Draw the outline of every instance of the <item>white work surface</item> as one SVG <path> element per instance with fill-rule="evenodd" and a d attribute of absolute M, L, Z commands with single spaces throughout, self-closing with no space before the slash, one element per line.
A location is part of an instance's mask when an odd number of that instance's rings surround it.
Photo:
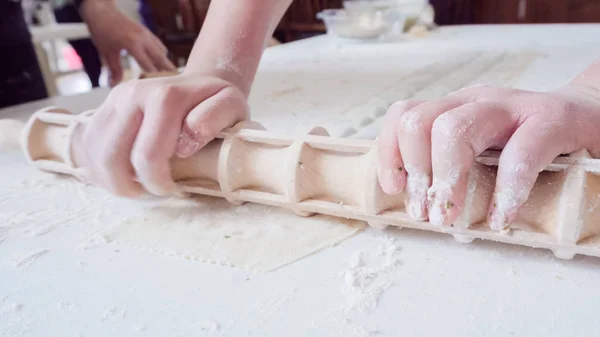
<path fill-rule="evenodd" d="M 77 183 L 48 184 L 16 153 L 0 153 L 0 336 L 316 336 L 597 336 L 600 332 L 600 259 L 578 256 L 570 261 L 557 260 L 552 252 L 480 241 L 464 245 L 445 235 L 402 229 L 389 229 L 383 232 L 369 229 L 340 244 L 266 274 L 253 274 L 242 270 L 197 262 L 98 240 L 98 233 L 140 210 L 140 202 L 113 199 L 99 189 L 80 194 Z M 536 90 L 552 89 L 563 84 L 600 56 L 600 25 L 574 26 L 449 27 L 426 38 L 382 45 L 344 44 L 324 36 L 267 50 L 251 98 L 253 117 L 274 131 L 302 133 L 312 126 L 325 126 L 335 135 L 372 138 L 376 135 L 382 111 L 393 99 L 435 97 L 477 82 Z M 365 312 L 344 312 L 350 294 L 344 293 L 345 275 L 358 252 L 377 255 L 386 236 L 395 238 L 400 263 L 383 273 L 373 273 L 376 282 L 392 284 L 382 290 L 377 306 Z M 52 103 L 76 111 L 97 107 L 107 93 L 103 89 L 84 96 L 56 98 L 0 111 L 0 118 L 25 118 L 36 109 Z"/>

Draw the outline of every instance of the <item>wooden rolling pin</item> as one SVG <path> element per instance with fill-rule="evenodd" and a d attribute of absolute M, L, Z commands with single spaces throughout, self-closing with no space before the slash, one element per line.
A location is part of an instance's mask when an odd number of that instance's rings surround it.
<path fill-rule="evenodd" d="M 250 202 L 288 208 L 302 217 L 317 213 L 366 221 L 377 228 L 392 225 L 452 234 L 458 241 L 467 243 L 477 238 L 527 246 L 551 249 L 560 258 L 571 258 L 576 254 L 600 256 L 600 164 L 599 160 L 590 158 L 585 150 L 567 157 L 559 157 L 540 175 L 528 201 L 522 208 L 510 231 L 500 232 L 491 230 L 486 222 L 488 208 L 494 189 L 498 152 L 488 151 L 479 156 L 471 171 L 468 196 L 462 214 L 451 227 L 435 227 L 425 221 L 414 221 L 405 213 L 405 195 L 390 196 L 382 192 L 378 182 L 376 170 L 376 149 L 374 141 L 330 138 L 324 129 L 316 128 L 306 135 L 294 138 L 265 131 L 258 123 L 245 122 L 226 130 L 199 152 L 186 159 L 172 158 L 172 175 L 181 191 L 224 198 L 235 204 Z M 23 129 L 21 142 L 26 158 L 41 170 L 81 177 L 81 170 L 74 165 L 71 146 L 76 129 L 87 121 L 91 112 L 75 115 L 63 109 L 47 108 L 34 114 Z"/>

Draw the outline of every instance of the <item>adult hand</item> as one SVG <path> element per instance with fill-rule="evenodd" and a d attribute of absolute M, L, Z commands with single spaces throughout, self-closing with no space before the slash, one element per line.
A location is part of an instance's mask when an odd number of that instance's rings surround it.
<path fill-rule="evenodd" d="M 592 87 L 572 84 L 550 92 L 534 92 L 485 86 L 476 86 L 463 89 L 441 98 L 423 102 L 412 101 L 398 102 L 390 108 L 378 141 L 380 185 L 387 194 L 395 194 L 407 189 L 407 210 L 410 216 L 417 220 L 429 219 L 432 224 L 439 226 L 448 226 L 457 218 L 464 207 L 469 171 L 477 155 L 488 149 L 502 149 L 489 222 L 492 229 L 500 230 L 508 226 L 515 218 L 520 207 L 525 203 L 538 176 L 557 156 L 573 152 L 584 148 L 594 152 L 600 149 L 600 92 Z"/>
<path fill-rule="evenodd" d="M 141 24 L 129 18 L 119 11 L 111 1 L 91 0 L 85 0 L 81 7 L 81 14 L 88 26 L 93 40 L 102 59 L 104 59 L 110 71 L 110 83 L 111 87 L 119 83 L 123 77 L 123 71 L 121 61 L 121 51 L 126 50 L 137 62 L 145 72 L 168 71 L 177 70 L 167 57 L 167 50 L 160 40 Z"/>
<path fill-rule="evenodd" d="M 223 74 L 211 73 L 184 73 L 177 76 L 129 81 L 121 84 L 114 88 L 107 99 L 97 110 L 82 131 L 81 140 L 74 148 L 76 165 L 86 170 L 85 178 L 117 195 L 134 198 L 139 196 L 145 191 L 155 195 L 163 196 L 170 195 L 175 192 L 176 186 L 172 179 L 170 161 L 173 156 L 188 157 L 198 151 L 219 134 L 222 130 L 248 118 L 249 110 L 245 94 Z"/>

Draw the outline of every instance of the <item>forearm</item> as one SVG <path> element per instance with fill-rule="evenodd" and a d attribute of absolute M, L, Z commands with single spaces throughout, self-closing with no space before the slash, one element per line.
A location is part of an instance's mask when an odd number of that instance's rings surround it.
<path fill-rule="evenodd" d="M 83 20 L 87 22 L 88 19 L 94 15 L 94 10 L 97 10 L 98 6 L 107 8 L 116 9 L 116 5 L 115 0 L 76 0 L 75 2 L 79 10 L 81 16 Z"/>
<path fill-rule="evenodd" d="M 219 0 L 211 3 L 208 13 L 201 32 L 195 44 L 186 67 L 186 73 L 214 71 L 223 72 L 226 76 L 230 76 L 232 81 L 239 86 L 241 91 L 248 95 L 265 46 L 275 27 L 289 6 L 292 0 L 249 0 L 245 1 L 233 0 Z"/>

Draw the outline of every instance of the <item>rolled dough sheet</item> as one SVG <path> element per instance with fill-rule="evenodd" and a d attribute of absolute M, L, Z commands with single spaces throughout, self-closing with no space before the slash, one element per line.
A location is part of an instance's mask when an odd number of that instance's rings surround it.
<path fill-rule="evenodd" d="M 332 246 L 362 230 L 366 226 L 364 222 L 317 215 L 305 218 L 296 215 L 288 210 L 255 204 L 233 205 L 225 200 L 207 197 L 200 197 L 193 200 L 170 200 L 150 210 L 145 214 L 125 221 L 107 233 L 107 239 L 165 254 L 181 256 L 190 259 L 237 267 L 256 272 L 265 272 L 273 270 L 326 248 Z"/>

